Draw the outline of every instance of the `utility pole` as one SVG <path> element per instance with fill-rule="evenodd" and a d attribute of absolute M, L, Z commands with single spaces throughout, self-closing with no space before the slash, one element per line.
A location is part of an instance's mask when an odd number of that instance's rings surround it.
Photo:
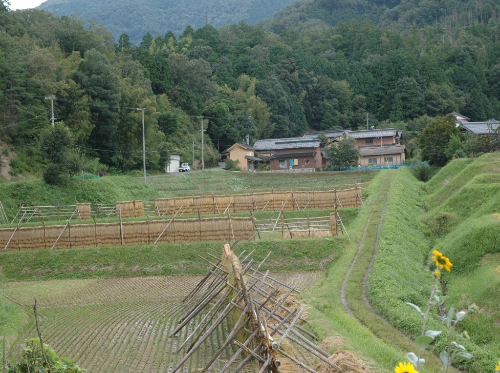
<path fill-rule="evenodd" d="M 369 128 L 369 126 L 368 113 L 366 113 L 366 119 L 367 131 Z"/>
<path fill-rule="evenodd" d="M 202 170 L 204 170 L 204 137 L 203 120 L 204 116 L 199 116 L 197 117 L 201 119 L 201 149 L 202 161 L 201 159 Z"/>
<path fill-rule="evenodd" d="M 192 161 L 192 166 L 194 170 L 194 161 L 195 157 L 194 150 L 194 142 L 193 140 L 192 147 L 193 154 Z"/>
<path fill-rule="evenodd" d="M 143 155 L 143 166 L 144 180 L 144 184 L 146 184 L 146 164 L 145 145 L 145 122 L 144 118 L 145 112 L 145 108 L 137 108 L 137 110 L 142 111 L 142 129 Z"/>
<path fill-rule="evenodd" d="M 381 163 L 383 167 L 384 162 L 383 157 L 383 149 L 382 144 L 383 146 L 383 142 L 382 133 L 380 137 L 381 141 Z"/>
<path fill-rule="evenodd" d="M 52 114 L 51 123 L 52 121 L 52 128 L 54 128 L 54 122 L 56 118 L 54 116 L 54 101 L 55 97 L 51 96 L 49 97 L 45 97 L 45 99 L 50 100 L 51 100 Z"/>

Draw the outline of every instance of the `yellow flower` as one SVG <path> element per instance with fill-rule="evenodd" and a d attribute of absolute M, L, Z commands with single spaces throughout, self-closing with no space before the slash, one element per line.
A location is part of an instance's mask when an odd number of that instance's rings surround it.
<path fill-rule="evenodd" d="M 498 366 L 495 367 L 495 371 L 500 371 L 500 358 L 498 361 Z"/>
<path fill-rule="evenodd" d="M 434 250 L 433 253 L 432 259 L 435 263 L 437 268 L 441 269 L 445 268 L 449 273 L 453 265 L 452 265 L 448 258 L 443 255 L 443 254 L 436 250 Z"/>
<path fill-rule="evenodd" d="M 414 366 L 410 363 L 399 363 L 399 364 L 395 369 L 395 373 L 417 373 L 419 372 L 415 370 Z"/>
<path fill-rule="evenodd" d="M 434 272 L 434 276 L 436 277 L 440 277 L 441 273 L 439 270 L 437 270 Z"/>

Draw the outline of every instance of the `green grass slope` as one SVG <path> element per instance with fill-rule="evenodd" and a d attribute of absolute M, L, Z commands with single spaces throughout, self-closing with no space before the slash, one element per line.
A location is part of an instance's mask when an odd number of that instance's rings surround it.
<path fill-rule="evenodd" d="M 39 179 L 0 184 L 0 201 L 2 201 L 7 216 L 13 218 L 18 211 L 19 203 L 26 206 L 61 205 L 75 204 L 75 201 L 82 202 L 114 203 L 116 200 L 121 201 L 125 201 L 137 199 L 154 199 L 156 195 L 154 189 L 144 185 L 136 178 L 125 176 L 107 176 L 102 178 L 93 180 L 73 180 L 66 186 L 59 187 L 46 184 L 43 179 Z"/>
<path fill-rule="evenodd" d="M 451 162 L 437 173 L 425 186 L 429 194 L 425 201 L 426 206 L 430 209 L 436 208 L 441 205 L 449 198 L 466 185 L 471 182 L 474 184 L 493 184 L 499 181 L 500 165 L 500 153 L 490 153 L 473 160 L 455 160 Z M 443 182 L 449 179 L 447 183 Z"/>
<path fill-rule="evenodd" d="M 493 371 L 500 345 L 500 267 L 498 263 L 500 255 L 500 217 L 490 212 L 499 207 L 496 189 L 495 177 L 489 177 L 497 167 L 499 155 L 487 155 L 473 161 L 453 162 L 442 170 L 428 184 L 433 194 L 425 196 L 423 184 L 417 181 L 408 169 L 400 169 L 393 182 L 381 231 L 375 260 L 368 278 L 367 287 L 368 297 L 373 307 L 401 331 L 413 338 L 420 334 L 423 319 L 404 302 L 411 302 L 425 310 L 432 281 L 432 274 L 428 269 L 431 251 L 435 248 L 444 253 L 454 265 L 451 272 L 442 276 L 442 290 L 449 296 L 446 306 L 454 305 L 460 309 L 467 309 L 470 304 L 475 303 L 480 307 L 480 314 L 468 317 L 460 326 L 459 331 L 467 330 L 472 339 L 463 343 L 474 356 L 471 360 L 457 359 L 456 366 L 463 371 L 476 373 Z M 455 222 L 444 231 L 434 231 L 432 225 L 440 220 L 435 218 L 447 210 L 453 211 Z M 481 206 L 478 210 L 459 206 L 466 195 L 471 195 L 471 189 L 482 196 L 476 199 Z M 427 329 L 446 330 L 436 309 L 432 309 Z M 446 348 L 448 335 L 444 333 L 432 344 L 431 349 L 438 354 Z M 434 208 L 425 214 L 422 205 L 423 200 L 434 201 Z M 442 185 L 442 181 L 449 178 L 449 183 Z"/>
<path fill-rule="evenodd" d="M 430 193 L 425 199 L 430 210 L 422 219 L 434 234 L 434 248 L 445 254 L 453 264 L 452 272 L 445 277 L 446 290 L 449 304 L 454 304 L 461 309 L 466 309 L 472 304 L 477 304 L 480 313 L 466 318 L 461 325 L 462 329 L 467 331 L 470 336 L 469 348 L 474 357 L 471 361 L 464 362 L 461 367 L 469 372 L 493 372 L 493 361 L 500 350 L 500 192 L 500 154 L 494 153 L 485 155 L 473 160 L 456 160 L 447 165 L 426 184 L 426 188 Z M 445 179 L 449 179 L 448 183 L 442 184 Z M 436 230 L 436 225 L 443 225 Z"/>

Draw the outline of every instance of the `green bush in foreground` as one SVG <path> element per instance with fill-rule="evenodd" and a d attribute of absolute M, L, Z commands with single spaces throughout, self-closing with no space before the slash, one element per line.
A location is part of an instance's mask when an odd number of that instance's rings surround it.
<path fill-rule="evenodd" d="M 6 373 L 15 373 L 38 372 L 67 373 L 82 373 L 86 371 L 81 369 L 70 359 L 66 358 L 60 358 L 49 345 L 43 343 L 44 353 L 43 355 L 42 352 L 39 338 L 32 338 L 27 341 L 22 353 L 21 361 L 14 363 L 8 363 L 7 369 Z"/>

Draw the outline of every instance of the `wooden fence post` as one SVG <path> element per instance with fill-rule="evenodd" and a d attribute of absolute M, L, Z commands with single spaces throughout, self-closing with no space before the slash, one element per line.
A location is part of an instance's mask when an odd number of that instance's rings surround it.
<path fill-rule="evenodd" d="M 281 219 L 281 224 L 282 240 L 284 237 L 284 214 L 282 210 Z"/>
<path fill-rule="evenodd" d="M 95 244 L 96 248 L 98 246 L 97 239 L 97 220 L 98 219 L 94 218 L 95 232 Z"/>
<path fill-rule="evenodd" d="M 150 242 L 150 219 L 148 214 L 147 221 L 148 235 L 148 239 L 147 241 L 149 246 Z"/>
<path fill-rule="evenodd" d="M 121 207 L 119 210 L 120 227 L 121 244 L 122 246 L 124 245 L 123 232 L 122 220 L 121 213 Z"/>
<path fill-rule="evenodd" d="M 43 236 L 44 248 L 48 248 L 46 246 L 46 227 L 44 222 L 44 218 L 42 218 L 43 232 Z"/>
<path fill-rule="evenodd" d="M 201 243 L 201 235 L 202 237 L 201 231 L 202 225 L 201 221 L 202 223 L 201 217 L 200 210 L 198 207 L 198 211 L 199 225 L 199 240 Z"/>

